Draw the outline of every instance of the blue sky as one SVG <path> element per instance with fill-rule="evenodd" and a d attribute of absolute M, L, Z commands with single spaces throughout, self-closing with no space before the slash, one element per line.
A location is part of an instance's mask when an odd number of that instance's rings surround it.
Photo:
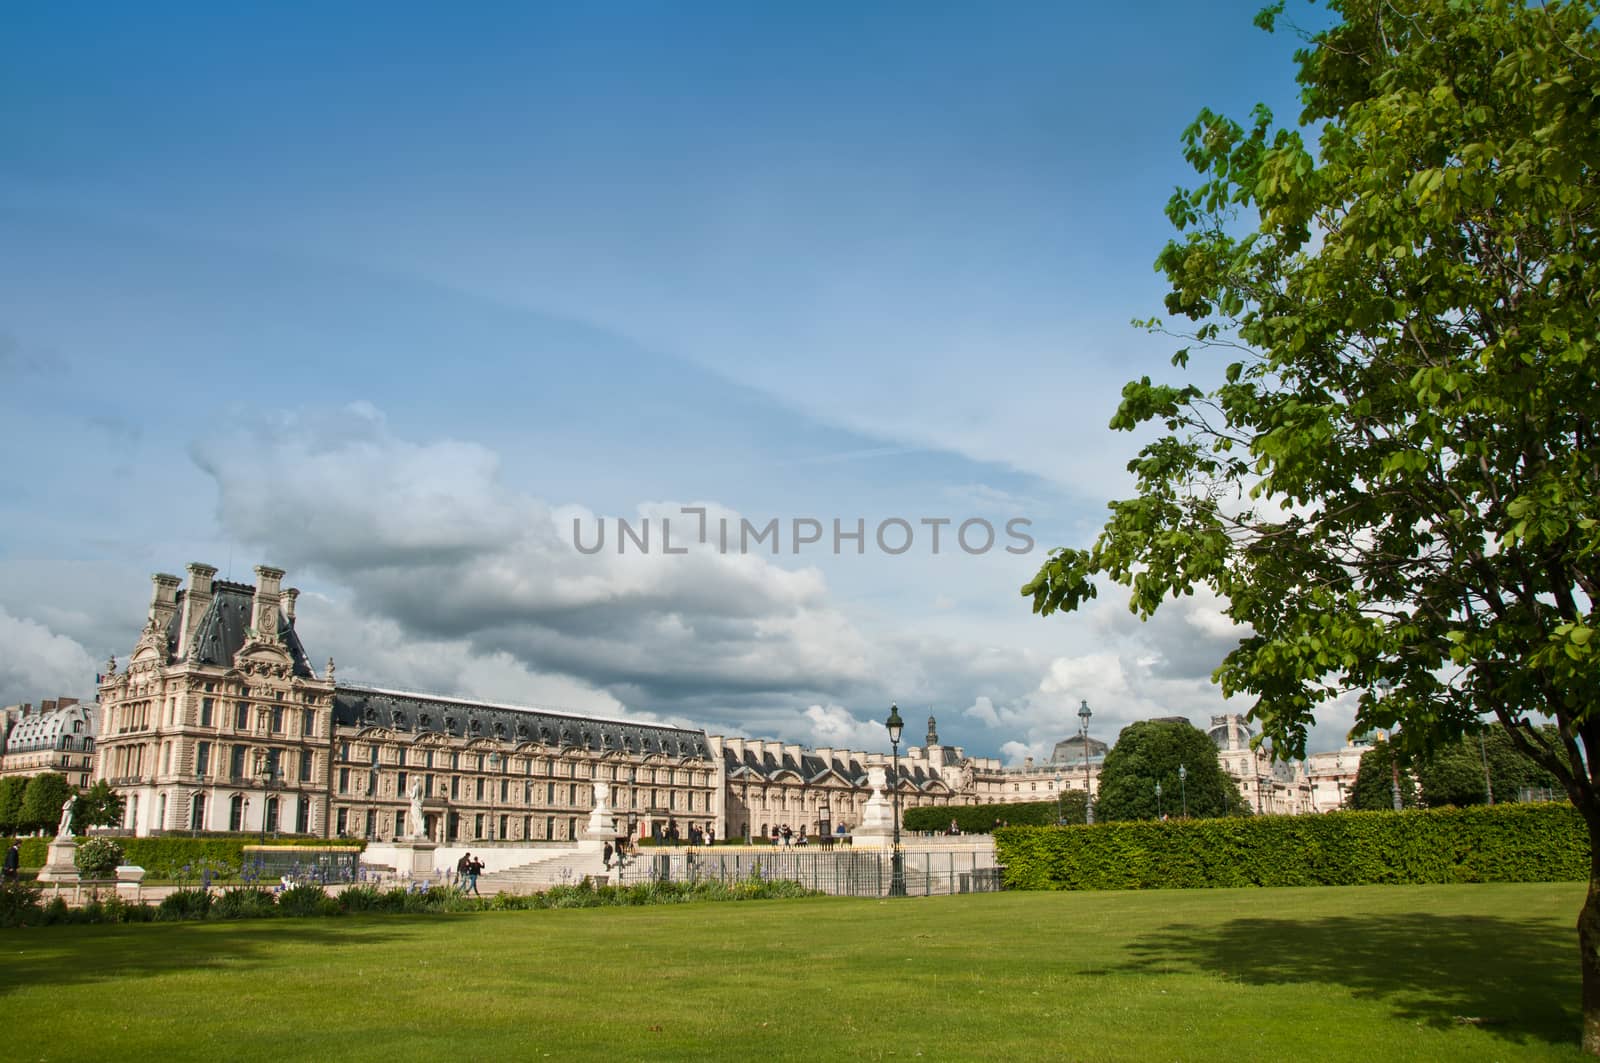
<path fill-rule="evenodd" d="M 1233 636 L 1211 602 L 1186 602 L 1141 628 L 1113 593 L 1080 617 L 1037 621 L 1016 593 L 1050 545 L 1087 542 L 1137 441 L 1105 430 L 1125 379 L 1164 372 L 1170 345 L 1127 324 L 1161 310 L 1153 259 L 1168 235 L 1161 207 L 1185 174 L 1177 136 L 1203 105 L 1242 116 L 1260 99 L 1293 116 L 1292 37 L 1252 29 L 1253 5 L 815 4 L 385 5 L 27 5 L 0 19 L 0 416 L 0 703 L 90 691 L 95 664 L 133 644 L 153 573 L 205 560 L 246 581 L 258 561 L 289 568 L 311 654 L 338 658 L 341 676 L 452 693 L 689 721 L 711 729 L 877 748 L 887 703 L 939 714 L 943 737 L 984 755 L 1045 754 L 1088 698 L 1101 735 L 1151 713 L 1224 711 L 1206 676 Z M 668 515 L 684 505 L 787 521 L 1027 517 L 1040 547 L 1031 555 L 904 553 L 585 557 L 570 549 L 570 520 Z M 1330 720 L 1318 738 L 1336 745 L 1347 721 Z"/>

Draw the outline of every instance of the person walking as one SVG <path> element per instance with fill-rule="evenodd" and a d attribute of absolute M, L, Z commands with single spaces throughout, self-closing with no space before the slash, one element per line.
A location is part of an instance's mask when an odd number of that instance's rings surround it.
<path fill-rule="evenodd" d="M 470 852 L 466 852 L 460 857 L 455 868 L 456 876 L 456 884 L 458 888 L 465 889 L 470 866 L 472 859 Z"/>
<path fill-rule="evenodd" d="M 478 879 L 484 868 L 482 861 L 477 859 L 471 859 L 467 866 L 468 884 L 467 889 L 476 896 L 481 896 L 478 887 Z"/>
<path fill-rule="evenodd" d="M 20 867 L 20 853 L 18 843 L 14 840 L 7 851 L 4 860 L 3 878 L 7 881 L 14 881 L 18 878 Z"/>

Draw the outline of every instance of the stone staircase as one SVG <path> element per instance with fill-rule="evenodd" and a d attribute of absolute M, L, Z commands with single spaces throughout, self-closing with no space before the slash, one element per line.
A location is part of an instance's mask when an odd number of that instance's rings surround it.
<path fill-rule="evenodd" d="M 591 875 L 596 881 L 603 881 L 606 873 L 602 865 L 602 854 L 597 851 L 581 851 L 575 853 L 571 852 L 523 864 L 479 876 L 479 891 L 485 894 L 504 892 L 521 894 L 537 892 L 553 886 L 574 884 Z"/>

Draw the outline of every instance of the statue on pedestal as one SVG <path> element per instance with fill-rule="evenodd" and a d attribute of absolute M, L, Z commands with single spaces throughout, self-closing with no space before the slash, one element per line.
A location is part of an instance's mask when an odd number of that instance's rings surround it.
<path fill-rule="evenodd" d="M 425 837 L 425 820 L 423 810 L 423 785 L 420 778 L 414 778 L 409 788 L 410 812 L 410 829 L 409 838 L 414 839 L 420 839 Z"/>
<path fill-rule="evenodd" d="M 69 795 L 63 803 L 58 829 L 57 838 L 72 838 L 71 824 L 72 810 L 76 800 L 76 795 Z"/>

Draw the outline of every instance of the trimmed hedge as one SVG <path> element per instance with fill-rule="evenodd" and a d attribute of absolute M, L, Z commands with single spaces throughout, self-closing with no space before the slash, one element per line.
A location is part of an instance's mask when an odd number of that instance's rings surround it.
<path fill-rule="evenodd" d="M 903 813 L 903 828 L 908 831 L 931 831 L 943 833 L 953 818 L 963 833 L 991 833 L 996 821 L 1001 820 L 1010 826 L 1053 826 L 1057 823 L 1058 805 L 1055 799 L 1044 801 L 966 806 L 924 806 L 905 809 Z M 1068 823 L 1082 822 L 1085 816 L 1083 792 L 1069 791 L 1063 794 L 1059 812 Z"/>
<path fill-rule="evenodd" d="M 1007 889 L 1114 890 L 1123 889 L 1559 881 L 1585 880 L 1590 874 L 1590 844 L 1584 821 L 1569 804 L 1511 804 L 1395 812 L 1340 812 L 1323 815 L 1275 816 L 1161 822 L 1147 821 L 1047 828 L 1013 827 L 996 831 L 996 849 Z"/>
<path fill-rule="evenodd" d="M 256 833 L 195 837 L 169 836 L 140 838 L 120 837 L 113 839 L 123 847 L 125 863 L 143 867 L 154 877 L 169 877 L 184 865 L 196 865 L 205 860 L 238 868 L 243 862 L 243 846 L 260 844 L 260 835 Z M 34 837 L 19 839 L 19 857 L 23 868 L 39 868 L 45 864 L 51 838 Z M 364 848 L 366 843 L 360 840 L 294 837 L 271 840 L 268 845 L 285 847 L 336 846 Z M 81 846 L 86 839 L 80 836 L 78 841 Z"/>

